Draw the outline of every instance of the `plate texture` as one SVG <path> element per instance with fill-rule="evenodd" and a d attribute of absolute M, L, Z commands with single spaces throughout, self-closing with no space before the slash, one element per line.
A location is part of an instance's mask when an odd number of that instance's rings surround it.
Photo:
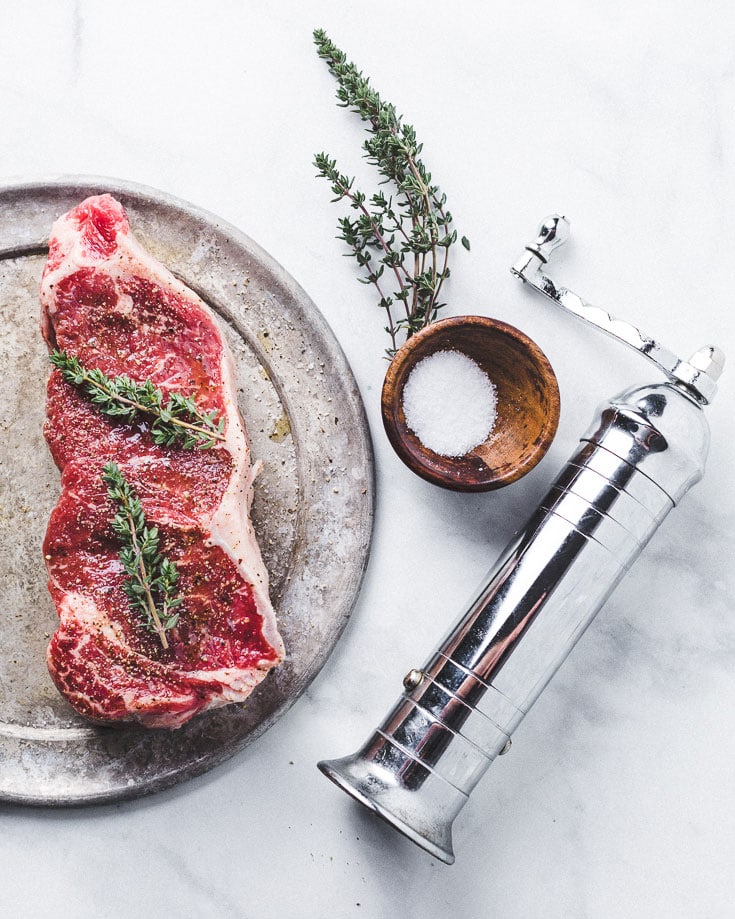
<path fill-rule="evenodd" d="M 327 660 L 346 623 L 359 589 L 369 550 L 373 512 L 373 459 L 362 403 L 347 361 L 317 308 L 293 279 L 249 238 L 212 215 L 159 192 L 115 180 L 74 177 L 0 187 L 0 647 L 0 800 L 60 805 L 124 799 L 159 790 L 206 771 L 255 739 L 296 700 Z M 139 241 L 213 308 L 235 356 L 240 404 L 251 437 L 253 457 L 263 462 L 253 505 L 254 522 L 271 579 L 271 591 L 288 657 L 244 702 L 199 716 L 176 732 L 152 731 L 136 727 L 98 728 L 79 718 L 56 691 L 45 667 L 45 649 L 57 617 L 47 592 L 41 546 L 48 516 L 59 495 L 59 476 L 40 433 L 45 411 L 45 383 L 50 368 L 38 326 L 38 289 L 45 258 L 45 243 L 53 220 L 88 195 L 109 191 L 123 203 Z"/>

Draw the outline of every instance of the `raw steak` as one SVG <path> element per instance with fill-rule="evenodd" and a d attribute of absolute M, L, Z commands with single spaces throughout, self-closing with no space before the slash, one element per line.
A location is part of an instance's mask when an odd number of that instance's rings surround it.
<path fill-rule="evenodd" d="M 211 449 L 164 447 L 153 444 L 147 423 L 121 424 L 104 416 L 54 369 L 48 382 L 45 438 L 61 473 L 62 494 L 50 519 L 44 544 L 50 590 L 61 620 L 48 648 L 48 666 L 56 686 L 78 712 L 97 722 L 136 721 L 150 727 L 177 728 L 201 710 L 243 700 L 285 654 L 268 594 L 268 578 L 249 517 L 254 475 L 246 432 L 237 407 L 232 358 L 206 305 L 136 243 L 122 206 L 108 194 L 86 200 L 55 222 L 41 287 L 42 327 L 46 343 L 113 377 L 123 373 L 140 382 L 150 378 L 165 394 L 175 390 L 193 398 L 200 410 L 215 411 L 226 420 L 225 440 Z M 144 627 L 122 588 L 126 576 L 118 556 L 120 545 L 110 526 L 115 511 L 100 476 L 104 465 L 113 459 L 138 494 L 148 523 L 159 528 L 162 552 L 179 567 L 180 622 L 167 635 L 169 647 Z"/>

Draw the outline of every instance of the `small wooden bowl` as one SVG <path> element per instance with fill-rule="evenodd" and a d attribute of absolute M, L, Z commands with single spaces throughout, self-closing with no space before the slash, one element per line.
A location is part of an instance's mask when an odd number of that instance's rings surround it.
<path fill-rule="evenodd" d="M 483 491 L 496 489 L 514 482 L 533 469 L 549 448 L 557 429 L 560 407 L 558 384 L 550 363 L 538 346 L 522 332 L 510 325 L 494 319 L 477 316 L 460 316 L 437 321 L 410 338 L 391 361 L 382 390 L 382 415 L 386 433 L 397 454 L 410 469 L 429 482 L 457 491 Z M 459 458 L 442 456 L 425 447 L 406 423 L 403 407 L 403 389 L 413 368 L 422 359 L 438 351 L 459 351 L 475 361 L 488 376 L 497 390 L 497 417 L 493 430 L 485 442 Z"/>

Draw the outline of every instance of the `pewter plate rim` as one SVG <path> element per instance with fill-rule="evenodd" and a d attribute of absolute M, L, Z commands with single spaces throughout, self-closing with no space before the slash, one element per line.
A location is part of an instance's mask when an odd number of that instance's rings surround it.
<path fill-rule="evenodd" d="M 353 482 L 348 475 L 340 480 L 340 503 L 324 512 L 338 515 L 330 522 L 345 531 L 350 552 L 348 564 L 335 557 L 334 564 L 340 564 L 338 592 L 330 594 L 329 572 L 321 590 L 328 606 L 321 645 L 299 661 L 300 647 L 290 649 L 296 663 L 291 681 L 282 691 L 282 698 L 254 724 L 244 724 L 241 732 L 230 718 L 225 742 L 209 750 L 201 750 L 131 784 L 130 780 L 70 793 L 52 781 L 41 791 L 28 792 L 21 782 L 9 786 L 0 782 L 0 802 L 28 805 L 61 806 L 109 803 L 138 797 L 162 790 L 206 772 L 227 760 L 255 740 L 293 705 L 327 662 L 348 621 L 360 590 L 370 552 L 374 511 L 375 474 L 372 446 L 364 407 L 354 376 L 340 345 L 316 305 L 285 269 L 246 234 L 212 213 L 155 188 L 109 177 L 60 175 L 28 180 L 6 180 L 0 183 L 0 238 L 8 228 L 3 226 L 3 213 L 11 203 L 25 203 L 42 208 L 48 199 L 76 203 L 88 195 L 107 191 L 140 208 L 152 208 L 195 222 L 220 242 L 231 259 L 239 259 L 266 279 L 266 291 L 299 327 L 307 342 L 331 369 L 329 383 L 341 415 L 340 440 L 328 429 L 323 432 L 328 449 L 342 458 L 349 454 L 354 469 L 363 469 L 364 477 Z M 14 226 L 6 239 L 0 239 L 0 260 L 41 254 L 46 240 L 36 229 Z M 281 367 L 282 377 L 274 376 L 273 385 L 289 411 L 298 407 L 298 396 L 287 392 L 290 384 Z M 88 730 L 74 727 L 65 732 L 64 744 L 74 749 L 75 740 L 83 748 Z M 319 483 L 299 499 L 302 504 L 309 500 L 328 503 L 326 485 Z M 195 282 L 190 284 L 226 319 L 229 306 L 215 302 Z M 296 446 L 298 473 L 304 478 L 303 456 L 310 444 Z M 36 741 L 47 746 L 54 741 L 54 727 Z M 207 713 L 189 724 L 201 724 L 206 735 Z M 297 422 L 292 433 L 296 443 L 303 434 Z M 349 508 L 349 519 L 339 520 L 340 508 Z M 22 743 L 33 746 L 31 728 Z M 254 329 L 247 343 L 257 348 Z M 233 318 L 234 324 L 246 322 L 242 316 Z M 306 517 L 303 507 L 299 511 L 301 523 Z M 298 563 L 308 570 L 308 559 Z M 314 463 L 311 459 L 310 474 L 314 476 Z"/>

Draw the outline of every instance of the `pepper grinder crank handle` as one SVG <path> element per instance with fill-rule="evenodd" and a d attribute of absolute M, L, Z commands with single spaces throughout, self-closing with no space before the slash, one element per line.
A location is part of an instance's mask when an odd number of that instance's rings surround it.
<path fill-rule="evenodd" d="M 330 779 L 440 860 L 453 863 L 452 823 L 494 758 L 510 747 L 510 736 L 670 510 L 703 475 L 710 434 L 702 407 L 712 400 L 725 357 L 717 347 L 704 348 L 684 362 L 630 324 L 617 320 L 551 280 L 544 272 L 551 253 L 568 237 L 568 221 L 556 215 L 544 221 L 537 236 L 511 271 L 559 305 L 646 355 L 667 375 L 667 381 L 630 389 L 602 405 L 593 424 L 525 527 L 513 538 L 470 605 L 422 668 L 409 671 L 404 681 L 404 691 L 390 713 L 355 755 L 317 764 Z"/>

